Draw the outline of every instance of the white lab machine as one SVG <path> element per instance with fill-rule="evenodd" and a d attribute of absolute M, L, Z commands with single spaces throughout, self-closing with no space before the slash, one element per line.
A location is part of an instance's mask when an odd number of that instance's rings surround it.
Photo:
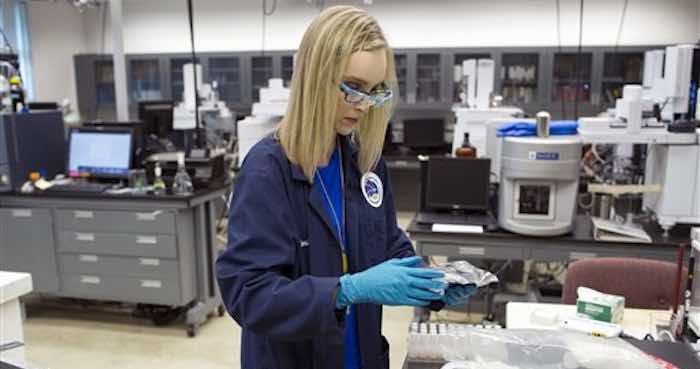
<path fill-rule="evenodd" d="M 202 128 L 213 129 L 220 131 L 233 132 L 235 128 L 234 122 L 235 118 L 224 102 L 219 100 L 216 90 L 216 80 L 211 84 L 206 84 L 202 82 L 202 65 L 196 64 L 197 88 L 197 92 L 201 100 L 200 106 L 198 108 Z M 196 128 L 195 111 L 196 96 L 194 92 L 195 80 L 195 67 L 190 63 L 183 65 L 183 101 L 176 106 L 173 111 L 173 129 L 178 130 L 187 130 Z"/>
<path fill-rule="evenodd" d="M 614 114 L 610 117 L 580 118 L 579 123 L 579 134 L 585 143 L 628 144 L 648 144 L 644 183 L 650 185 L 661 185 L 661 192 L 644 193 L 644 207 L 654 212 L 662 228 L 668 230 L 678 223 L 700 224 L 700 151 L 699 142 L 700 130 L 685 133 L 669 132 L 664 121 L 673 122 L 681 117 L 697 118 L 697 112 L 690 94 L 692 81 L 698 82 L 700 75 L 692 75 L 693 59 L 700 57 L 700 53 L 695 45 L 668 46 L 665 50 L 650 51 L 645 54 L 645 72 L 643 86 L 624 85 L 622 99 L 618 100 Z M 642 118 L 645 111 L 650 111 L 654 103 L 660 107 L 662 121 L 658 121 L 657 117 Z M 665 65 L 661 67 L 665 56 Z"/>
<path fill-rule="evenodd" d="M 501 169 L 500 173 L 499 210 L 498 218 L 500 227 L 519 234 L 537 236 L 553 236 L 565 234 L 572 230 L 576 206 L 579 178 L 579 164 L 581 156 L 582 142 L 579 136 L 551 136 L 549 137 L 506 137 L 502 139 L 500 157 Z"/>
<path fill-rule="evenodd" d="M 452 109 L 455 115 L 455 122 L 452 146 L 452 153 L 463 144 L 464 133 L 468 132 L 470 136 L 470 143 L 477 148 L 477 156 L 482 157 L 487 151 L 487 122 L 493 119 L 518 117 L 523 115 L 523 111 L 516 107 L 492 107 L 490 102 L 494 87 L 494 61 L 490 59 L 468 59 L 463 62 L 461 72 L 464 92 L 461 97 L 462 105 L 457 105 Z"/>
<path fill-rule="evenodd" d="M 260 140 L 274 131 L 278 123 L 285 113 L 287 108 L 290 93 L 289 89 L 284 87 L 282 79 L 270 79 L 267 88 L 260 89 L 260 102 L 254 103 L 252 109 L 252 114 L 237 122 L 238 144 L 238 159 L 239 165 L 242 164 L 249 150 Z"/>

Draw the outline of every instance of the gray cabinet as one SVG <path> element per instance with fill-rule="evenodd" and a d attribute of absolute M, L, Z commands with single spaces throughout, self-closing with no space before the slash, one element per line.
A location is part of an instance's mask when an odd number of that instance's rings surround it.
<path fill-rule="evenodd" d="M 506 103 L 518 105 L 531 115 L 542 109 L 549 110 L 555 119 L 565 117 L 572 119 L 576 108 L 580 116 L 593 115 L 610 106 L 619 95 L 623 84 L 639 82 L 644 50 L 662 48 L 651 45 L 634 47 L 583 47 L 581 59 L 577 55 L 577 49 L 572 47 L 489 47 L 465 48 L 396 49 L 394 58 L 399 88 L 398 111 L 422 111 L 421 115 L 438 110 L 448 112 L 452 104 L 459 101 L 460 83 L 454 67 L 471 58 L 492 58 L 495 63 L 495 92 L 504 96 Z M 230 52 L 200 53 L 198 61 L 203 67 L 202 80 L 206 82 L 217 80 L 221 99 L 240 114 L 246 115 L 252 104 L 259 100 L 259 89 L 265 87 L 269 78 L 282 78 L 286 86 L 290 85 L 293 69 L 293 50 L 266 52 Z M 182 100 L 183 83 L 182 66 L 191 61 L 190 55 L 185 53 L 127 55 L 130 104 L 134 105 L 140 100 L 162 97 L 177 102 Z M 87 119 L 114 119 L 115 113 L 113 68 L 110 55 L 76 55 L 74 59 L 80 112 Z"/>
<path fill-rule="evenodd" d="M 30 273 L 32 277 L 34 292 L 55 293 L 59 288 L 51 213 L 49 209 L 26 208 L 2 208 L 0 212 L 0 256 L 0 270 L 6 270 Z"/>

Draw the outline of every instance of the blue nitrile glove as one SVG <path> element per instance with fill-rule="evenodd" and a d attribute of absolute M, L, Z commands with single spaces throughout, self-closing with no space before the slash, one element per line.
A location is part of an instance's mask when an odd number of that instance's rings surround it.
<path fill-rule="evenodd" d="M 448 306 L 463 305 L 467 303 L 470 296 L 474 295 L 478 289 L 475 285 L 450 285 L 445 292 L 445 294 L 441 300 Z"/>
<path fill-rule="evenodd" d="M 552 121 L 550 125 L 550 135 L 573 135 L 577 134 L 578 125 L 578 121 L 568 120 L 559 120 L 555 121 Z"/>
<path fill-rule="evenodd" d="M 385 305 L 396 305 L 427 306 L 432 300 L 439 300 L 444 296 L 440 293 L 432 290 L 443 291 L 448 285 L 442 280 L 444 273 L 433 269 L 420 267 L 423 261 L 421 257 L 415 256 L 401 259 L 391 259 L 359 273 L 343 275 L 340 279 L 340 289 L 337 296 L 336 307 L 343 308 L 353 304 L 364 303 L 369 303 Z"/>
<path fill-rule="evenodd" d="M 500 126 L 497 130 L 497 137 L 510 136 L 531 136 L 536 135 L 536 127 L 534 123 L 518 121 L 507 123 Z"/>

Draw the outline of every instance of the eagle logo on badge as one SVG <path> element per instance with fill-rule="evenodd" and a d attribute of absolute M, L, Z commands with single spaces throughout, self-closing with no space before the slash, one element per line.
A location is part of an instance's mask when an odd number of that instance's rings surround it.
<path fill-rule="evenodd" d="M 372 207 L 377 208 L 381 206 L 383 199 L 383 187 L 382 183 L 380 179 L 376 174 L 372 172 L 368 172 L 362 176 L 361 182 L 361 186 L 363 194 L 366 200 Z"/>

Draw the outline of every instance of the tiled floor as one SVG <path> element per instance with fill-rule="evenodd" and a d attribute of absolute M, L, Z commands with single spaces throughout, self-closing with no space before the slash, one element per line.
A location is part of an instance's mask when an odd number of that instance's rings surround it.
<path fill-rule="evenodd" d="M 183 324 L 176 324 L 165 327 L 155 327 L 148 320 L 131 317 L 128 311 L 72 305 L 65 307 L 55 306 L 30 306 L 29 317 L 25 323 L 26 359 L 38 368 L 65 369 L 92 369 L 96 368 L 143 369 L 165 368 L 172 369 L 186 368 L 227 369 L 239 368 L 240 342 L 240 327 L 228 316 L 222 318 L 214 317 L 201 327 L 196 338 L 187 338 Z M 404 307 L 384 307 L 383 332 L 391 344 L 391 368 L 400 368 L 406 353 L 406 338 L 408 324 L 412 317 L 413 309 Z M 399 214 L 399 222 L 403 227 L 409 222 L 411 214 Z"/>

